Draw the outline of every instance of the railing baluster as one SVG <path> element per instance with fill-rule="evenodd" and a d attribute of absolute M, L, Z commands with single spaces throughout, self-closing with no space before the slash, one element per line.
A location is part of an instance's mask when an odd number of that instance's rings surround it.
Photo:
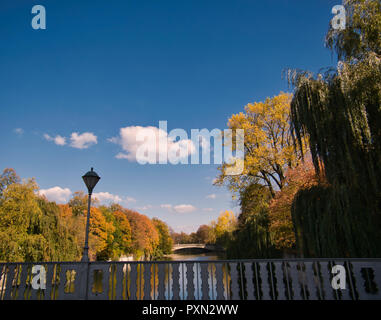
<path fill-rule="evenodd" d="M 116 265 L 116 272 L 115 270 L 116 275 L 115 292 L 116 292 L 115 297 L 116 300 L 121 300 L 123 299 L 124 285 L 123 287 L 124 277 L 124 272 L 123 270 L 125 266 L 124 262 Z"/>
<path fill-rule="evenodd" d="M 209 294 L 209 280 L 208 263 L 202 263 L 200 264 L 201 268 L 201 284 L 202 296 L 202 300 L 208 300 L 210 299 Z"/>
<path fill-rule="evenodd" d="M 156 263 L 152 265 L 153 281 L 153 287 L 152 292 L 153 296 L 153 300 L 156 300 L 156 285 L 157 281 L 156 276 L 156 271 L 157 265 Z"/>
<path fill-rule="evenodd" d="M 137 300 L 137 278 L 138 274 L 137 269 L 138 264 L 136 263 L 132 263 L 131 265 L 131 269 L 129 274 L 130 278 L 129 285 L 129 290 L 130 294 L 129 299 L 132 300 Z"/>
<path fill-rule="evenodd" d="M 289 265 L 290 265 L 289 274 L 290 274 L 292 291 L 293 295 L 292 299 L 295 300 L 302 300 L 301 292 L 300 273 L 300 264 L 297 262 L 290 262 Z"/>
<path fill-rule="evenodd" d="M 23 300 L 25 299 L 24 295 L 27 288 L 27 284 L 26 282 L 28 274 L 28 265 L 26 264 L 22 264 L 21 267 L 22 268 L 20 278 L 20 285 L 18 291 L 18 295 L 17 299 L 19 300 Z M 48 285 L 49 281 L 48 283 L 47 281 L 47 287 Z"/>
<path fill-rule="evenodd" d="M 238 272 L 237 267 L 238 263 L 229 263 L 230 267 L 231 285 L 231 300 L 239 300 L 240 297 L 239 296 L 240 286 L 239 288 Z"/>
<path fill-rule="evenodd" d="M 172 278 L 173 282 L 172 287 L 173 296 L 172 299 L 175 300 L 180 300 L 180 283 L 179 270 L 180 264 L 178 263 L 173 263 L 172 266 Z"/>
<path fill-rule="evenodd" d="M 165 289 L 166 285 L 165 280 L 165 269 L 166 265 L 164 263 L 160 263 L 159 265 L 158 263 L 158 300 L 165 300 Z"/>
<path fill-rule="evenodd" d="M 0 300 L 3 300 L 4 298 L 5 289 L 6 277 L 6 271 L 7 265 L 5 264 L 1 264 L 0 262 Z"/>
<path fill-rule="evenodd" d="M 194 271 L 193 269 L 195 264 L 193 262 L 191 263 L 186 263 L 187 285 L 187 300 L 195 300 L 195 296 L 194 277 Z"/>
<path fill-rule="evenodd" d="M 350 269 L 349 271 L 347 267 L 345 261 L 336 261 L 332 264 L 335 265 L 339 265 L 344 267 L 346 272 L 345 271 L 346 275 L 345 282 L 346 288 L 345 290 L 337 289 L 337 293 L 341 292 L 341 300 L 351 300 L 350 294 L 350 288 L 347 286 L 349 285 Z"/>
<path fill-rule="evenodd" d="M 353 262 L 352 265 L 354 275 L 356 283 L 355 285 L 357 289 L 358 299 L 363 300 L 371 300 L 375 298 L 370 292 L 367 292 L 366 288 L 367 280 L 365 276 L 364 278 L 364 274 L 365 272 L 366 274 L 366 269 L 370 267 L 368 264 L 360 262 Z M 377 276 L 377 275 L 376 271 L 372 268 L 375 274 L 375 280 Z M 380 289 L 379 284 L 377 284 L 378 288 L 378 292 L 381 292 L 379 291 Z M 380 295 L 378 295 L 378 299 L 380 299 Z M 364 269 L 364 273 L 362 272 L 362 269 Z"/>
<path fill-rule="evenodd" d="M 262 300 L 271 300 L 270 291 L 269 281 L 268 277 L 267 262 L 260 262 L 259 265 L 260 270 L 260 274 L 262 293 Z"/>
<path fill-rule="evenodd" d="M 377 288 L 377 295 L 378 299 L 381 299 L 381 263 L 371 263 L 372 269 L 374 273 L 374 276 Z"/>
<path fill-rule="evenodd" d="M 347 260 L 346 265 L 347 269 L 349 273 L 348 276 L 348 282 L 349 287 L 352 297 L 353 300 L 358 300 L 358 293 L 357 295 L 356 289 L 354 283 L 353 273 L 352 264 L 348 261 Z"/>
<path fill-rule="evenodd" d="M 54 268 L 54 264 L 49 264 L 47 265 L 46 282 L 46 286 L 44 300 L 52 300 L 52 283 Z M 22 272 L 21 277 L 23 277 L 23 273 Z M 21 282 L 20 285 L 21 287 Z M 23 267 L 24 269 L 24 266 Z"/>
<path fill-rule="evenodd" d="M 283 263 L 281 262 L 276 262 L 274 263 L 275 267 L 276 286 L 277 290 L 277 300 L 285 300 L 286 298 L 285 293 L 283 269 Z"/>
<path fill-rule="evenodd" d="M 11 295 L 13 280 L 15 275 L 15 271 L 16 265 L 14 264 L 9 264 L 8 267 L 8 272 L 6 268 L 6 284 L 5 289 L 4 300 L 11 300 Z"/>
<path fill-rule="evenodd" d="M 151 268 L 152 264 L 148 263 L 146 263 L 142 266 L 144 266 L 144 300 L 151 300 Z"/>
<path fill-rule="evenodd" d="M 323 290 L 324 296 L 324 300 L 335 300 L 333 289 L 331 283 L 331 274 L 330 263 L 326 261 L 322 261 L 318 264 L 320 264 L 320 271 L 323 281 L 322 292 Z"/>
<path fill-rule="evenodd" d="M 253 274 L 253 268 L 252 270 L 253 264 L 251 263 L 244 263 L 245 271 L 246 284 L 247 294 L 247 300 L 254 300 L 256 299 L 254 295 Z"/>
<path fill-rule="evenodd" d="M 314 262 L 305 262 L 305 274 L 307 278 L 307 284 L 309 295 L 309 300 L 317 300 L 318 298 L 317 292 L 318 288 L 318 286 L 315 280 L 314 268 L 315 264 Z"/>
<path fill-rule="evenodd" d="M 217 262 L 215 263 L 216 269 L 216 273 L 215 271 L 216 277 L 216 284 L 217 300 L 225 300 L 224 292 L 223 273 L 223 267 L 222 263 Z"/>

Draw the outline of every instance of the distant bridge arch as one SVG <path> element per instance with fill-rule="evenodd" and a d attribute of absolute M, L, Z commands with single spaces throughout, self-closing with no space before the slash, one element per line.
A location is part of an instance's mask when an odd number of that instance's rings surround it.
<path fill-rule="evenodd" d="M 191 249 L 201 249 L 207 251 L 222 251 L 224 250 L 220 247 L 212 244 L 208 244 L 200 243 L 202 244 L 196 243 L 192 243 L 194 244 L 177 244 L 173 245 L 172 252 L 173 253 L 175 253 L 182 250 Z"/>

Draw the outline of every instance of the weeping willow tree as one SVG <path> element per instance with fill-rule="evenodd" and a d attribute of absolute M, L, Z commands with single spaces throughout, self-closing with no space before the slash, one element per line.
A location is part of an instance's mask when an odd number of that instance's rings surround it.
<path fill-rule="evenodd" d="M 272 197 L 270 190 L 265 186 L 258 183 L 254 183 L 241 191 L 239 196 L 240 200 L 241 213 L 238 217 L 238 224 L 237 229 L 233 232 L 233 236 L 227 247 L 226 253 L 228 259 L 257 258 L 273 258 L 281 256 L 281 251 L 276 249 L 269 228 L 269 203 Z"/>
<path fill-rule="evenodd" d="M 352 0 L 344 2 L 347 14 L 345 30 L 338 31 L 331 28 L 327 34 L 326 45 L 337 53 L 339 61 L 337 69 L 315 76 L 308 72 L 295 72 L 289 77 L 296 89 L 291 105 L 291 118 L 296 143 L 301 149 L 303 137 L 308 139 L 316 172 L 326 182 L 299 192 L 295 197 L 292 208 L 292 215 L 298 245 L 302 254 L 306 256 L 381 257 L 381 55 L 381 4 L 379 0 Z"/>

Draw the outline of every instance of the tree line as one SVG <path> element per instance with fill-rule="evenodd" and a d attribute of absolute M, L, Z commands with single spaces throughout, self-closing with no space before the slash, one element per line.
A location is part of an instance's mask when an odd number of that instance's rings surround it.
<path fill-rule="evenodd" d="M 78 261 L 82 256 L 84 243 L 87 206 L 87 195 L 82 192 L 75 192 L 67 204 L 58 204 L 48 201 L 45 197 L 38 195 L 38 187 L 33 178 L 22 182 L 13 169 L 6 168 L 0 176 L 0 261 L 8 262 L 61 261 Z M 151 219 L 146 216 L 125 208 L 117 204 L 107 206 L 101 205 L 94 198 L 94 205 L 91 209 L 89 235 L 89 255 L 91 260 L 117 260 L 121 257 L 132 255 L 137 259 L 157 259 L 172 251 L 172 241 L 169 228 L 166 223 L 156 218 Z"/>
<path fill-rule="evenodd" d="M 346 11 L 346 29 L 336 30 L 330 27 L 326 37 L 326 46 L 337 54 L 338 67 L 327 69 L 315 76 L 310 71 L 288 70 L 287 77 L 294 90 L 293 94 L 283 92 L 262 102 L 249 103 L 241 113 L 232 115 L 228 122 L 229 129 L 245 129 L 245 147 L 244 172 L 236 177 L 224 174 L 229 164 L 222 165 L 215 185 L 227 185 L 241 207 L 236 226 L 225 242 L 229 258 L 266 258 L 293 255 L 308 257 L 381 257 L 381 47 L 381 2 L 377 0 L 346 0 L 344 4 Z"/>
<path fill-rule="evenodd" d="M 232 211 L 222 211 L 217 220 L 213 221 L 209 224 L 200 225 L 196 232 L 193 232 L 189 234 L 182 232 L 179 233 L 173 232 L 171 234 L 172 239 L 175 244 L 188 244 L 192 243 L 203 244 L 213 244 L 218 245 L 222 247 L 226 247 L 230 240 L 232 232 L 236 229 L 237 223 L 237 219 Z"/>

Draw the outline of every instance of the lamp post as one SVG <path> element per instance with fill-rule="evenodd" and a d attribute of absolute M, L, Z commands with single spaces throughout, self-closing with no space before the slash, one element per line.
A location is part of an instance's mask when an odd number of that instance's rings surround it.
<path fill-rule="evenodd" d="M 87 220 L 86 225 L 85 244 L 83 254 L 81 261 L 84 262 L 88 262 L 89 260 L 88 251 L 89 247 L 88 247 L 89 225 L 90 214 L 91 202 L 91 198 L 92 192 L 94 188 L 100 179 L 96 172 L 93 171 L 93 168 L 90 169 L 92 170 L 88 172 L 83 176 L 82 177 L 87 187 L 88 191 L 88 203 Z"/>

